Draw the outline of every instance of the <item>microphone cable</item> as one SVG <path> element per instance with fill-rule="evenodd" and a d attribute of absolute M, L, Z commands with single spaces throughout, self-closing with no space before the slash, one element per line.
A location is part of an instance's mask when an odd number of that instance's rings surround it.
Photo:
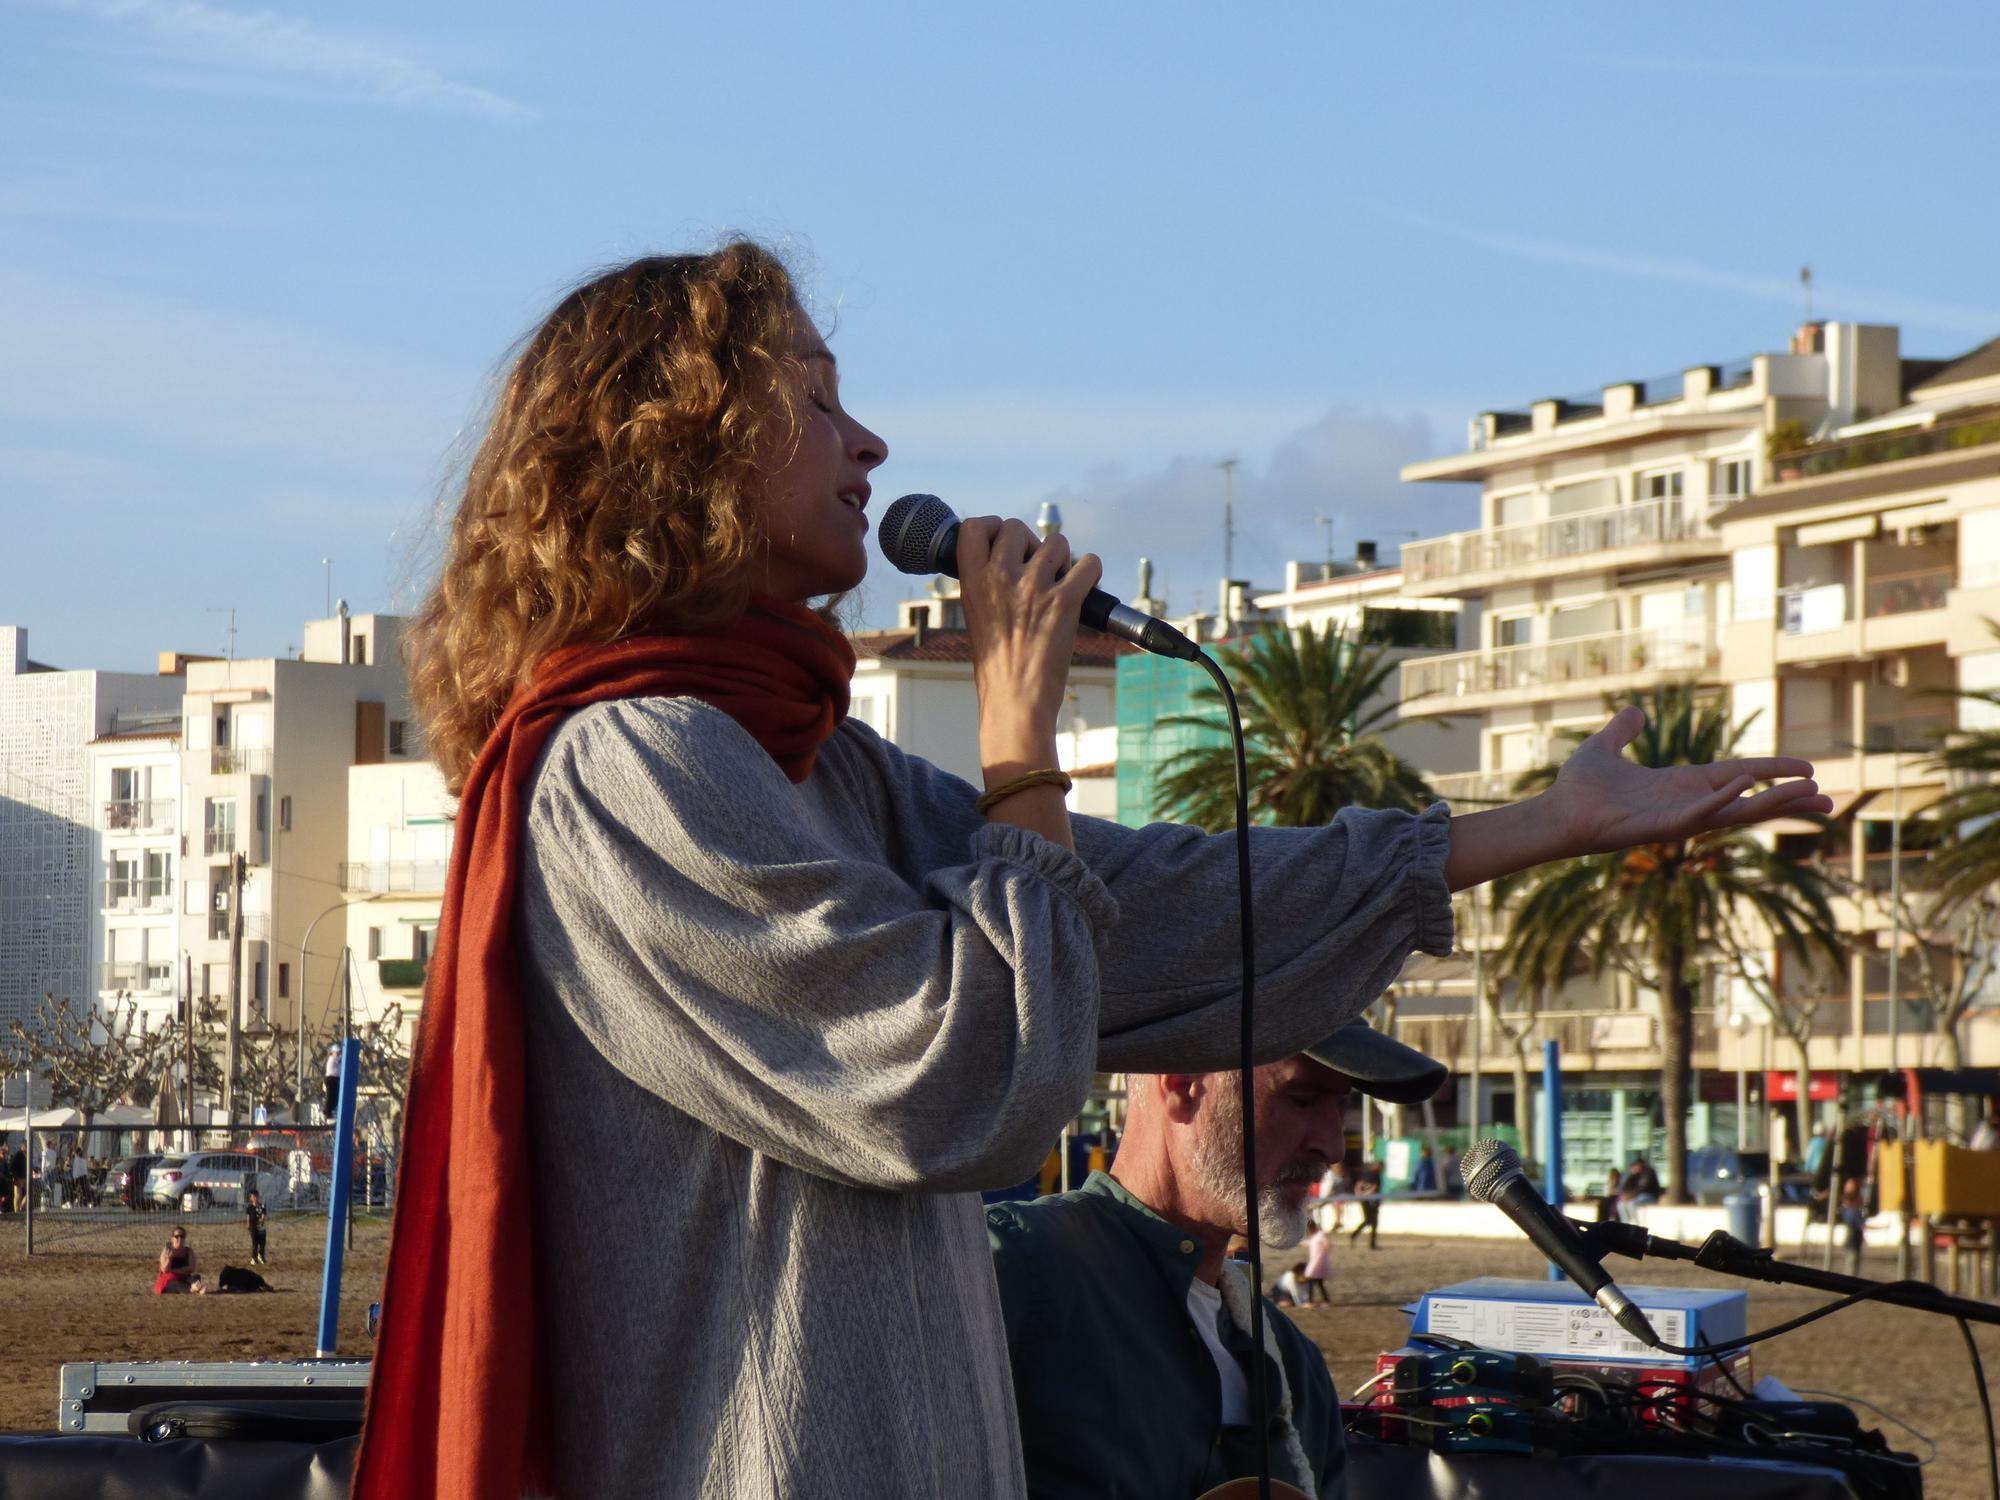
<path fill-rule="evenodd" d="M 1253 1066 L 1255 963 L 1247 755 L 1238 702 L 1225 671 L 1207 652 L 1198 650 L 1193 660 L 1212 678 L 1224 701 L 1234 750 L 1236 777 L 1236 839 L 1241 969 L 1239 1091 L 1249 1264 L 1251 1280 L 1251 1408 L 1255 1420 L 1258 1500 L 1271 1500 L 1271 1478 L 1268 1381 L 1264 1331 L 1261 1239 L 1256 1165 Z"/>

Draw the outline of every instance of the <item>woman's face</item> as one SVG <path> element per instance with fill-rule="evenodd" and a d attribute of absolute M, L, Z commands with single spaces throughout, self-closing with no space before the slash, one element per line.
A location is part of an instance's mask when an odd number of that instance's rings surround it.
<path fill-rule="evenodd" d="M 886 459 L 886 443 L 847 414 L 840 404 L 836 364 L 809 321 L 801 314 L 798 352 L 804 361 L 807 387 L 796 447 L 766 481 L 764 518 L 768 547 L 751 583 L 757 591 L 792 603 L 847 590 L 859 584 L 867 568 L 865 507 L 871 492 L 866 476 Z"/>

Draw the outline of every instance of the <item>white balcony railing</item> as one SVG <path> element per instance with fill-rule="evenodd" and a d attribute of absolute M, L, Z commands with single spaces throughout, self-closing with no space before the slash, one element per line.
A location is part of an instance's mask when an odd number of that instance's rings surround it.
<path fill-rule="evenodd" d="M 1407 660 L 1400 667 L 1400 694 L 1404 712 L 1448 712 L 1450 699 L 1523 690 L 1545 690 L 1548 694 L 1587 693 L 1600 681 L 1642 673 L 1679 674 L 1703 670 L 1713 662 L 1713 649 L 1706 631 L 1682 632 L 1634 630 Z"/>
<path fill-rule="evenodd" d="M 141 879 L 114 879 L 103 881 L 100 886 L 100 910 L 107 913 L 155 912 L 171 910 L 173 905 L 173 891 L 170 881 Z"/>
<path fill-rule="evenodd" d="M 1463 809 L 1511 802 L 1519 799 L 1513 788 L 1523 771 L 1472 771 L 1434 775 L 1425 779 L 1439 798 Z"/>
<path fill-rule="evenodd" d="M 270 775 L 272 766 L 272 751 L 267 747 L 254 747 L 215 746 L 212 751 L 211 773 L 217 775 L 251 774 L 256 775 Z"/>
<path fill-rule="evenodd" d="M 151 960 L 108 961 L 101 964 L 99 990 L 104 991 L 125 991 L 139 994 L 170 992 L 173 988 L 173 966 L 171 960 Z"/>
<path fill-rule="evenodd" d="M 1714 537 L 1705 520 L 1684 498 L 1668 498 L 1612 507 L 1534 522 L 1452 534 L 1435 539 L 1406 543 L 1401 550 L 1405 584 L 1412 585 L 1484 573 L 1517 571 L 1543 562 L 1618 549 Z"/>
<path fill-rule="evenodd" d="M 444 891 L 448 865 L 441 861 L 377 861 L 373 862 L 344 862 L 340 867 L 340 887 L 350 893 L 385 894 L 395 893 L 436 894 Z"/>
<path fill-rule="evenodd" d="M 175 804 L 174 799 L 122 799 L 105 802 L 103 827 L 105 832 L 152 832 L 168 829 L 172 826 Z"/>

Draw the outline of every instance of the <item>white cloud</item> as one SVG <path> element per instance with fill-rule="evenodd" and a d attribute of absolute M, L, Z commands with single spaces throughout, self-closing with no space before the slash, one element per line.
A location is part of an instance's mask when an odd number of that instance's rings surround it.
<path fill-rule="evenodd" d="M 336 36 L 267 11 L 247 12 L 227 10 L 195 0 L 54 0 L 59 7 L 144 33 L 168 54 L 185 62 L 336 86 L 345 92 L 389 103 L 464 112 L 500 121 L 532 118 L 531 110 L 494 92 L 450 80 L 428 66 L 365 42 Z"/>
<path fill-rule="evenodd" d="M 1026 452 L 999 455 L 1014 462 L 997 471 L 981 427 L 950 431 L 941 420 L 928 431 L 936 441 L 965 440 L 972 451 L 941 462 L 936 487 L 963 515 L 988 511 L 1033 519 L 1043 499 L 1060 505 L 1066 533 L 1078 549 L 1100 553 L 1107 569 L 1106 589 L 1129 598 L 1141 556 L 1152 561 L 1154 589 L 1175 613 L 1214 608 L 1223 567 L 1223 480 L 1217 458 L 1235 453 L 1233 571 L 1265 590 L 1281 585 L 1286 561 L 1321 558 L 1328 540 L 1316 517 L 1332 516 L 1334 550 L 1350 557 L 1358 540 L 1374 540 L 1385 563 L 1412 532 L 1428 536 L 1471 524 L 1472 506 L 1460 486 L 1404 485 L 1400 466 L 1436 451 L 1432 423 L 1427 414 L 1342 407 L 1304 409 L 1296 399 L 1240 405 L 1126 396 L 1095 399 L 1083 410 L 1023 398 L 1019 410 L 1046 418 L 1029 429 L 1033 441 L 1095 450 L 1059 478 L 1034 486 L 1022 483 Z M 923 586 L 876 563 L 866 598 L 868 619 L 886 623 L 892 601 Z M 1105 462 L 1115 443 L 1144 444 L 1142 459 Z M 1034 449 L 1034 468 L 1055 468 L 1055 450 Z M 1207 441 L 1176 442 L 1175 428 L 1199 428 Z"/>

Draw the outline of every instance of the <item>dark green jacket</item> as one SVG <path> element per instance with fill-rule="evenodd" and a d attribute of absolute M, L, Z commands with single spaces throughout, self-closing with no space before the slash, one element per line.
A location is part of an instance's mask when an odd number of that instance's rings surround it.
<path fill-rule="evenodd" d="M 1196 1242 L 1145 1206 L 1108 1175 L 1093 1172 L 1081 1189 L 1032 1201 L 991 1205 L 986 1216 L 1001 1296 L 1030 1493 L 1037 1500 L 1187 1500 L 1226 1480 L 1256 1473 L 1252 1429 L 1221 1426 L 1219 1384 L 1213 1358 L 1191 1323 L 1186 1297 L 1199 1254 Z M 1341 1500 L 1344 1434 L 1337 1394 L 1320 1351 L 1266 1300 L 1265 1318 L 1275 1334 L 1292 1394 L 1294 1421 L 1324 1500 Z M 1244 1362 L 1253 1356 L 1248 1334 L 1234 1331 L 1230 1347 Z M 1266 1364 L 1273 1408 L 1280 1393 L 1275 1365 Z"/>

